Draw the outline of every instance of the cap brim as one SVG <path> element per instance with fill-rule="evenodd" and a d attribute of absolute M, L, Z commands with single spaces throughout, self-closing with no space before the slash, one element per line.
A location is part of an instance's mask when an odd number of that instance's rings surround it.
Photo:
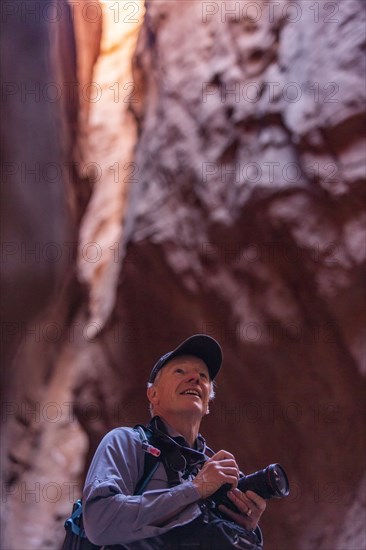
<path fill-rule="evenodd" d="M 187 355 L 191 355 L 199 358 L 203 360 L 207 366 L 211 380 L 215 378 L 220 369 L 222 363 L 223 355 L 221 347 L 215 339 L 207 335 L 202 334 L 198 334 L 190 337 L 183 342 L 175 349 L 161 357 L 152 370 L 150 375 L 149 382 L 153 382 L 158 371 L 167 363 L 178 356 Z"/>

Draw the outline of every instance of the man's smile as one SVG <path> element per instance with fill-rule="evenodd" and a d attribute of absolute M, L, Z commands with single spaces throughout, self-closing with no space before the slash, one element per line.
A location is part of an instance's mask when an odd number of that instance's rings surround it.
<path fill-rule="evenodd" d="M 196 389 L 187 389 L 180 393 L 180 395 L 192 395 L 201 398 L 201 396 L 200 392 Z"/>

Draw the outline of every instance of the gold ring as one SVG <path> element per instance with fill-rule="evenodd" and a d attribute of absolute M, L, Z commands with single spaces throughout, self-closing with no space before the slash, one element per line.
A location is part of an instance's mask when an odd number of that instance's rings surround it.
<path fill-rule="evenodd" d="M 250 517 L 252 513 L 252 511 L 249 507 L 248 510 L 246 513 L 247 516 Z"/>

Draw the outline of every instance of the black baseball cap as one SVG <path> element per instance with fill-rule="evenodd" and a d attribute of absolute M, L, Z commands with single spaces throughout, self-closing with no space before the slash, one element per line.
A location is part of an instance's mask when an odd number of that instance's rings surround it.
<path fill-rule="evenodd" d="M 215 378 L 222 364 L 223 355 L 221 347 L 215 339 L 205 334 L 196 334 L 183 341 L 178 347 L 162 356 L 155 365 L 152 370 L 149 377 L 148 382 L 153 383 L 159 370 L 167 364 L 171 360 L 179 356 L 186 355 L 191 355 L 199 358 L 203 360 L 207 366 L 211 380 Z"/>

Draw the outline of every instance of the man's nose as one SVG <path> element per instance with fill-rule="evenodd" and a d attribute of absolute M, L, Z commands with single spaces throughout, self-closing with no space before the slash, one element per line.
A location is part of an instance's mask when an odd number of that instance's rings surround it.
<path fill-rule="evenodd" d="M 199 382 L 199 373 L 195 372 L 193 372 L 188 374 L 188 381 L 190 382 L 194 381 L 195 382 Z"/>

